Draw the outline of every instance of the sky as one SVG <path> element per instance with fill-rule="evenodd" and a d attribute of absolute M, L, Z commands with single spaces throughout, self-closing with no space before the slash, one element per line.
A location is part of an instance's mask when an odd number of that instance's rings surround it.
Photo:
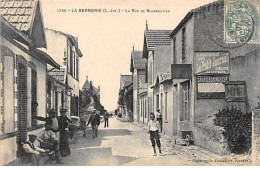
<path fill-rule="evenodd" d="M 143 50 L 144 33 L 147 19 L 148 25 L 148 29 L 156 29 L 173 30 L 180 22 L 190 10 L 214 1 L 215 0 L 41 0 L 42 13 L 45 27 L 64 32 L 72 35 L 78 37 L 79 47 L 83 55 L 80 61 L 80 74 L 79 81 L 81 90 L 87 75 L 89 80 L 93 81 L 94 86 L 97 87 L 100 85 L 101 91 L 101 102 L 107 111 L 112 111 L 117 108 L 117 104 L 120 79 L 120 74 L 131 74 L 130 69 L 131 53 L 134 44 L 134 50 Z M 170 12 L 164 13 L 150 13 L 146 12 L 147 9 L 154 10 L 170 10 Z M 80 9 L 101 9 L 102 12 L 79 12 Z M 113 10 L 121 10 L 118 12 L 104 13 L 104 9 L 108 11 Z M 139 12 L 122 12 L 128 10 L 132 11 L 132 9 L 139 10 Z M 145 10 L 144 14 L 140 10 Z"/>

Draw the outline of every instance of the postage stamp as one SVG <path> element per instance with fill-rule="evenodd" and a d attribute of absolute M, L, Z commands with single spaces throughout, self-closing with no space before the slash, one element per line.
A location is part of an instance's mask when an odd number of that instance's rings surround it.
<path fill-rule="evenodd" d="M 258 0 L 225 0 L 224 21 L 224 39 L 225 43 L 254 43 L 259 44 L 259 4 L 260 4 Z"/>

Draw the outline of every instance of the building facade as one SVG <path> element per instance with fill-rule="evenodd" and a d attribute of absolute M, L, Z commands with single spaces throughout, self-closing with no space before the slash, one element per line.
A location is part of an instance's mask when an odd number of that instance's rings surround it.
<path fill-rule="evenodd" d="M 132 72 L 133 84 L 133 115 L 134 121 L 139 122 L 143 122 L 141 123 L 147 122 L 148 113 L 147 108 L 147 84 L 145 81 L 146 76 L 146 72 L 145 67 L 146 69 L 146 64 L 147 60 L 142 58 L 143 51 L 138 51 L 133 49 L 133 51 L 131 53 L 131 60 L 130 71 Z"/>
<path fill-rule="evenodd" d="M 36 0 L 20 1 L 1 1 L 0 11 L 1 33 L 1 60 L 0 64 L 1 78 L 0 88 L 1 92 L 1 107 L 0 122 L 1 126 L 0 135 L 0 165 L 5 165 L 14 160 L 21 147 L 19 143 L 26 142 L 28 132 L 32 132 L 42 127 L 42 123 L 33 120 L 32 115 L 46 116 L 46 76 L 47 64 L 59 69 L 60 66 L 47 54 L 39 50 L 38 48 L 46 48 L 46 43 L 44 27 L 41 14 L 41 6 L 39 1 Z M 37 110 L 32 110 L 32 103 L 38 102 Z"/>
<path fill-rule="evenodd" d="M 168 68 L 166 66 L 162 64 L 164 60 L 170 58 L 167 53 L 170 53 L 171 49 L 170 51 L 171 40 L 169 34 L 170 36 L 171 31 L 167 30 L 150 30 L 148 29 L 148 25 L 146 23 L 146 29 L 144 33 L 143 55 L 144 56 L 142 57 L 147 59 L 146 77 L 147 87 L 147 101 L 148 101 L 147 105 L 147 109 L 149 113 L 154 112 L 156 112 L 155 107 L 155 103 L 153 91 L 152 87 L 154 86 L 157 73 L 162 72 L 168 72 L 166 71 L 168 70 L 164 71 L 163 70 Z M 167 56 L 168 57 L 163 57 L 163 56 Z"/>
<path fill-rule="evenodd" d="M 253 77 L 259 77 L 259 71 L 257 66 L 259 62 L 259 45 L 249 43 L 239 44 L 226 44 L 223 36 L 224 12 L 224 1 L 217 1 L 210 4 L 191 10 L 175 29 L 171 32 L 172 44 L 172 54 L 174 61 L 172 66 L 173 92 L 173 100 L 178 99 L 174 103 L 174 108 L 173 113 L 177 115 L 177 135 L 181 137 L 185 135 L 193 135 L 194 143 L 213 152 L 220 154 L 224 154 L 229 153 L 224 139 L 220 127 L 214 126 L 213 120 L 216 113 L 226 107 L 235 107 L 240 109 L 245 112 L 251 112 L 252 107 L 257 106 L 257 98 L 260 92 L 256 86 L 259 85 L 259 80 Z"/>
<path fill-rule="evenodd" d="M 53 67 L 48 67 L 48 74 L 54 77 L 57 81 L 62 83 L 65 85 L 65 89 L 60 92 L 56 91 L 56 97 L 54 96 L 55 101 L 51 104 L 50 108 L 54 108 L 59 109 L 63 107 L 68 109 L 68 116 L 72 115 L 77 116 L 79 115 L 79 62 L 82 55 L 78 45 L 78 38 L 66 33 L 46 28 L 45 30 L 46 34 L 47 44 L 47 49 L 41 49 L 50 55 L 55 61 L 61 65 L 61 70 L 54 69 Z M 55 107 L 56 104 L 59 107 Z M 54 103 L 58 102 L 59 104 Z"/>
<path fill-rule="evenodd" d="M 129 113 L 127 109 L 125 97 L 125 95 L 127 91 L 127 89 L 129 89 L 132 85 L 133 82 L 132 75 L 120 75 L 120 87 L 119 91 L 118 108 L 118 112 L 119 116 L 121 116 L 124 121 L 128 121 L 128 119 L 133 119 L 133 117 L 129 117 Z M 132 113 L 131 114 L 132 116 Z"/>

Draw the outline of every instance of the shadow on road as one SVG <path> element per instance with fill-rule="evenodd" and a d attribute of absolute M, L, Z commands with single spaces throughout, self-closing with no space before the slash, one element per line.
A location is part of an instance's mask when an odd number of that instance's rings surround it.
<path fill-rule="evenodd" d="M 133 161 L 137 159 L 138 158 L 123 156 L 113 156 L 112 151 L 112 147 L 96 148 L 87 147 L 83 148 L 80 148 L 72 150 L 72 154 L 70 158 L 72 160 L 65 162 L 65 165 L 76 166 L 87 166 L 85 165 L 92 166 L 105 166 L 109 165 L 111 166 L 118 165 L 120 166 Z M 81 160 L 84 159 L 86 160 Z"/>

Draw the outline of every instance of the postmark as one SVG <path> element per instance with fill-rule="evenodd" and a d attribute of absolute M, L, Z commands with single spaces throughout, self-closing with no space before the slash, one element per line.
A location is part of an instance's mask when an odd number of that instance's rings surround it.
<path fill-rule="evenodd" d="M 254 43 L 259 44 L 259 16 L 260 18 L 259 11 L 259 2 L 256 0 L 225 0 L 224 21 L 224 42 L 227 43 L 241 44 L 246 43 Z"/>

